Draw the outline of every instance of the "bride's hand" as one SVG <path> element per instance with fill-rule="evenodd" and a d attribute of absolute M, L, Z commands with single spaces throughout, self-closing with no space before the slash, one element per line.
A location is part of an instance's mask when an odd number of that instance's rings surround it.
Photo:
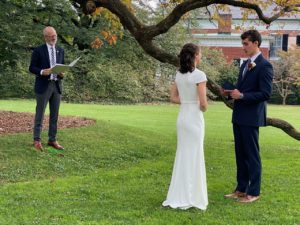
<path fill-rule="evenodd" d="M 200 105 L 200 109 L 203 113 L 204 112 L 207 110 L 207 106 L 204 106 Z"/>

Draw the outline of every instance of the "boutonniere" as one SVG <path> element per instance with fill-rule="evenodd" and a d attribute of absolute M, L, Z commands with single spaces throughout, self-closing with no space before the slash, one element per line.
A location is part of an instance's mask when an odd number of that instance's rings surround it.
<path fill-rule="evenodd" d="M 249 71 L 253 69 L 256 65 L 255 62 L 251 62 L 249 63 L 248 64 L 248 69 Z"/>

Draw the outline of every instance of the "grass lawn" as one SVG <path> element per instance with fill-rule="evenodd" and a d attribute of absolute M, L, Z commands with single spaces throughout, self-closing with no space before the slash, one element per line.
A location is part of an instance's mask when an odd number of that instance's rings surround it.
<path fill-rule="evenodd" d="M 176 121 L 178 105 L 132 105 L 128 106 L 85 104 L 73 104 L 61 103 L 61 115 L 70 115 L 95 118 L 98 122 L 90 127 L 59 130 L 58 134 L 59 142 L 66 148 L 63 159 L 52 153 L 36 153 L 32 146 L 32 133 L 0 136 L 0 225 L 37 224 L 41 225 L 58 224 L 130 224 L 159 224 L 248 225 L 300 225 L 300 142 L 293 139 L 277 128 L 268 127 L 260 129 L 260 139 L 263 168 L 261 200 L 252 204 L 243 205 L 233 201 L 224 199 L 223 195 L 233 190 L 235 183 L 235 164 L 231 123 L 231 111 L 220 103 L 211 103 L 208 111 L 205 115 L 206 126 L 205 153 L 208 185 L 209 205 L 205 212 L 194 209 L 184 211 L 161 207 L 161 203 L 165 199 L 170 181 L 176 146 Z M 285 119 L 300 130 L 300 106 L 272 106 L 268 107 L 269 116 Z M 28 100 L 0 100 L 0 110 L 8 110 L 20 112 L 34 112 L 35 102 Z M 44 145 L 47 140 L 47 131 L 42 134 Z"/>

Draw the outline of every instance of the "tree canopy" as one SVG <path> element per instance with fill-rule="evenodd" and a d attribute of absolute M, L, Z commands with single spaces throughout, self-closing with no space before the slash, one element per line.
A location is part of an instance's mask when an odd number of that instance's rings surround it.
<path fill-rule="evenodd" d="M 204 13 L 214 18 L 218 17 L 219 12 L 226 12 L 230 10 L 229 6 L 241 8 L 244 20 L 252 14 L 265 23 L 269 24 L 281 16 L 291 16 L 295 13 L 299 13 L 299 0 L 275 0 L 271 1 L 259 0 L 239 0 L 156 0 L 157 5 L 152 7 L 147 0 L 72 0 L 62 1 L 42 0 L 0 0 L 0 5 L 3 12 L 0 16 L 1 23 L 0 56 L 0 73 L 1 79 L 0 88 L 4 90 L 9 82 L 17 85 L 16 78 L 24 84 L 21 88 L 16 88 L 10 92 L 29 93 L 31 83 L 25 81 L 27 72 L 26 67 L 28 58 L 32 49 L 41 43 L 41 31 L 44 26 L 53 26 L 57 29 L 60 41 L 68 50 L 68 57 L 73 58 L 79 54 L 84 55 L 85 59 L 81 68 L 68 76 L 72 84 L 67 82 L 65 95 L 73 99 L 72 88 L 92 86 L 92 92 L 82 91 L 86 99 L 93 96 L 99 96 L 100 91 L 102 96 L 110 96 L 112 86 L 117 84 L 116 79 L 119 72 L 113 72 L 107 64 L 113 57 L 121 62 L 113 62 L 120 71 L 124 66 L 129 66 L 135 70 L 132 74 L 133 79 L 126 89 L 116 86 L 118 90 L 114 94 L 131 98 L 139 95 L 129 92 L 137 88 L 138 92 L 150 96 L 156 89 L 142 88 L 148 83 L 141 84 L 149 78 L 154 86 L 156 82 L 152 70 L 160 64 L 150 58 L 155 59 L 162 63 L 166 63 L 161 69 L 170 68 L 167 64 L 171 66 L 179 66 L 177 55 L 183 39 L 177 41 L 174 37 L 183 36 L 178 29 L 178 24 L 184 23 L 186 18 L 198 16 Z M 268 125 L 280 128 L 294 138 L 300 141 L 300 133 L 291 125 L 285 121 L 278 119 L 268 118 Z M 208 89 L 220 98 L 219 91 L 219 86 L 216 81 L 220 83 L 220 79 L 215 80 L 214 75 L 216 71 L 209 62 L 204 66 L 209 73 L 208 82 Z M 89 79 L 81 80 L 76 78 L 78 73 L 88 75 Z M 141 67 L 148 67 L 147 72 L 143 73 L 143 78 L 138 75 Z M 137 47 L 139 44 L 145 53 L 152 57 L 145 57 Z M 232 103 L 223 98 L 224 103 L 231 108 Z M 105 78 L 95 71 L 101 66 L 98 73 L 105 74 Z M 100 79 L 105 88 L 95 81 Z M 7 76 L 8 72 L 15 78 L 11 79 Z M 266 9 L 272 7 L 271 14 L 263 14 L 271 11 Z M 220 68 L 226 75 L 226 67 Z M 81 82 L 78 86 L 75 82 Z M 124 82 L 129 79 L 124 78 Z"/>
<path fill-rule="evenodd" d="M 300 74 L 300 47 L 296 47 L 293 49 L 291 49 L 287 52 L 282 50 L 278 52 L 278 56 L 279 55 L 281 60 L 276 61 L 273 63 L 274 69 L 274 78 L 273 83 L 278 92 L 282 98 L 282 104 L 285 105 L 286 103 L 287 96 L 293 93 L 292 88 L 295 86 L 299 86 Z"/>
<path fill-rule="evenodd" d="M 129 31 L 146 53 L 161 62 L 168 63 L 178 67 L 179 61 L 177 56 L 171 53 L 155 44 L 155 38 L 160 35 L 168 32 L 170 28 L 180 21 L 179 20 L 191 11 L 200 8 L 206 8 L 213 5 L 216 11 L 221 10 L 229 10 L 227 6 L 239 7 L 243 10 L 244 18 L 251 14 L 256 14 L 258 19 L 267 24 L 269 24 L 283 15 L 291 15 L 294 13 L 299 13 L 299 0 L 274 0 L 270 1 L 260 0 L 241 0 L 239 1 L 233 0 L 169 0 L 159 1 L 160 7 L 171 8 L 165 17 L 155 24 L 147 24 L 138 19 L 131 7 L 133 1 L 127 0 L 71 0 L 74 6 L 89 16 L 98 11 L 99 13 L 99 8 L 105 8 L 118 17 L 119 20 L 123 27 Z M 267 124 L 281 129 L 295 139 L 300 140 L 300 133 L 290 124 L 284 120 L 272 118 L 267 118 Z M 220 87 L 212 79 L 208 78 L 208 88 L 216 95 L 220 96 L 219 91 Z M 264 10 L 270 7 L 273 9 L 271 15 L 265 15 Z M 224 98 L 223 99 L 226 105 L 232 108 L 232 104 Z M 144 1 L 140 0 L 141 4 L 148 5 Z"/>

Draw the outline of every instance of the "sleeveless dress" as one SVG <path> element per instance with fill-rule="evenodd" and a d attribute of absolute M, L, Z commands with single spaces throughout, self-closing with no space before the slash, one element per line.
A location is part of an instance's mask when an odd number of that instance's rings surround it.
<path fill-rule="evenodd" d="M 207 80 L 205 73 L 197 69 L 196 69 L 191 73 L 186 73 L 184 74 L 177 72 L 175 81 L 178 89 L 181 104 L 179 114 L 177 120 L 177 147 L 171 182 L 168 190 L 167 199 L 163 202 L 162 206 L 169 206 L 173 208 L 187 209 L 191 207 L 195 207 L 205 211 L 208 204 L 205 163 L 203 146 L 204 138 L 204 129 L 205 125 L 202 111 L 200 109 L 198 94 L 196 84 Z"/>

